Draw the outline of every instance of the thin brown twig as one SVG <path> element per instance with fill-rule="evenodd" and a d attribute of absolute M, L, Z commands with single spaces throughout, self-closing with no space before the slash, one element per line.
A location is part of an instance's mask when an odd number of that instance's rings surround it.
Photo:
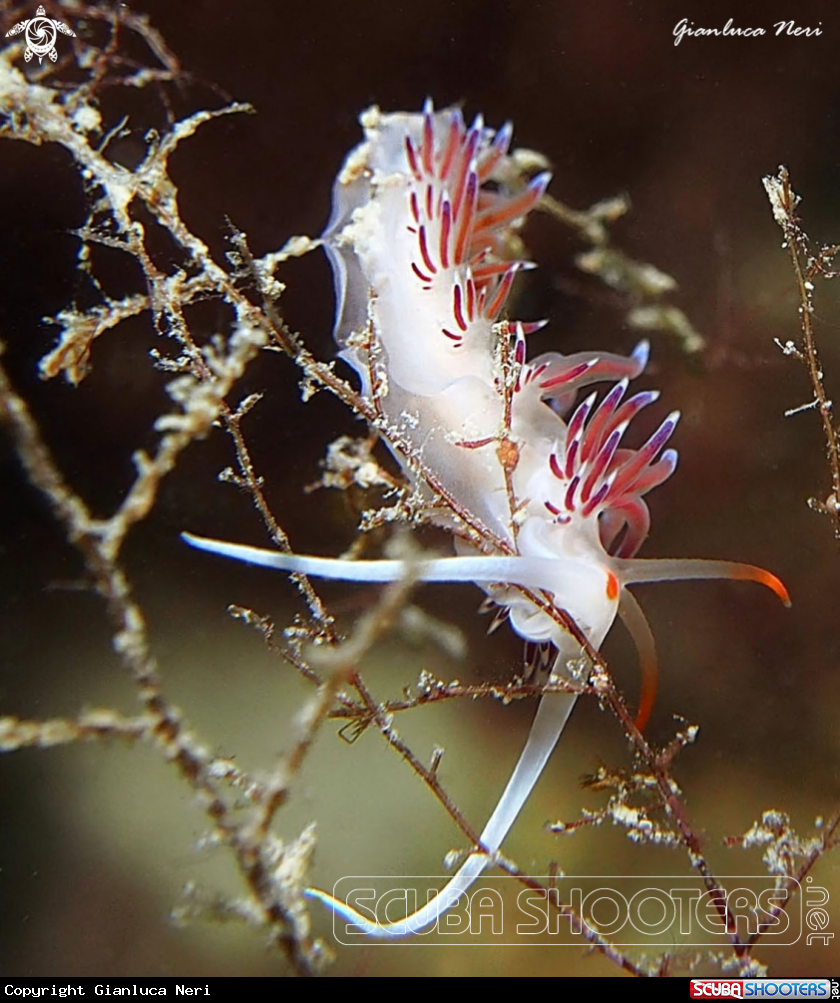
<path fill-rule="evenodd" d="M 279 889 L 259 844 L 249 837 L 245 827 L 235 819 L 216 785 L 212 758 L 165 696 L 159 681 L 156 663 L 149 649 L 144 617 L 133 597 L 127 577 L 118 562 L 119 550 L 131 521 L 120 508 L 110 521 L 93 521 L 83 501 L 69 487 L 44 442 L 24 400 L 13 390 L 4 369 L 0 364 L 0 420 L 7 426 L 31 483 L 42 492 L 69 539 L 78 547 L 105 603 L 113 625 L 115 650 L 137 685 L 138 695 L 151 722 L 148 729 L 169 760 L 193 789 L 222 842 L 230 847 L 276 941 L 287 953 L 300 974 L 312 974 L 319 961 L 320 949 L 308 936 L 308 926 L 293 906 L 283 907 L 283 889 Z M 138 471 L 152 495 L 172 464 L 168 462 Z M 196 425 L 169 434 L 175 454 L 204 429 L 199 417 Z M 148 472 L 153 469 L 159 473 L 155 481 Z M 148 512 L 153 498 L 143 505 Z"/>
<path fill-rule="evenodd" d="M 802 335 L 802 352 L 790 343 L 782 346 L 784 353 L 796 355 L 806 364 L 814 400 L 806 406 L 789 410 L 788 415 L 813 407 L 818 410 L 823 430 L 831 480 L 831 493 L 825 502 L 814 501 L 811 506 L 832 518 L 835 539 L 840 540 L 840 444 L 833 417 L 833 405 L 825 390 L 823 369 L 819 359 L 813 324 L 813 285 L 811 280 L 820 274 L 827 275 L 826 262 L 836 252 L 837 248 L 825 248 L 817 255 L 811 254 L 807 237 L 796 214 L 799 198 L 792 189 L 788 170 L 782 166 L 777 177 L 764 177 L 764 183 L 776 221 L 782 229 L 793 268 L 799 302 L 799 310 Z"/>
<path fill-rule="evenodd" d="M 409 766 L 436 798 L 471 844 L 470 852 L 487 853 L 478 833 L 465 817 L 441 783 L 437 774 L 438 756 L 428 768 L 395 732 L 383 705 L 377 703 L 361 679 L 356 674 L 351 679 L 371 719 L 377 725 L 377 729 L 388 744 Z M 561 914 L 570 920 L 571 929 L 595 949 L 623 969 L 637 976 L 645 976 L 649 973 L 632 962 L 627 955 L 616 949 L 568 905 L 561 903 L 558 896 L 499 854 L 493 854 L 495 863 L 507 873 L 514 877 L 524 886 L 544 896 L 547 902 Z"/>
<path fill-rule="evenodd" d="M 405 579 L 388 585 L 383 591 L 377 604 L 360 618 L 352 635 L 340 644 L 323 647 L 312 646 L 308 660 L 324 679 L 313 699 L 306 704 L 298 716 L 299 734 L 290 751 L 285 754 L 268 785 L 269 794 L 264 800 L 255 825 L 257 839 L 265 836 L 276 812 L 286 799 L 291 779 L 297 772 L 312 744 L 321 725 L 326 718 L 341 685 L 358 678 L 357 672 L 359 664 L 378 638 L 389 628 L 395 615 L 403 605 L 414 583 L 409 566 Z"/>

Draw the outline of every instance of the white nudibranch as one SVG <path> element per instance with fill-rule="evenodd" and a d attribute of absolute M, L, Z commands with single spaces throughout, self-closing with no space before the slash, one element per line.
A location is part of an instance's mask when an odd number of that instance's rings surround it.
<path fill-rule="evenodd" d="M 542 323 L 498 323 L 514 278 L 527 263 L 507 260 L 512 233 L 545 192 L 547 173 L 521 185 L 509 149 L 512 127 L 489 130 L 480 117 L 468 128 L 457 108 L 435 113 L 429 101 L 421 114 L 383 114 L 375 107 L 361 115 L 365 141 L 349 155 L 335 185 L 333 217 L 322 239 L 333 269 L 338 304 L 335 331 L 341 357 L 357 372 L 363 396 L 375 399 L 385 427 L 397 427 L 421 465 L 486 535 L 481 552 L 456 539 L 457 555 L 407 565 L 395 560 L 345 561 L 264 550 L 183 534 L 190 545 L 221 555 L 279 570 L 348 581 L 390 582 L 409 574 L 421 582 L 475 582 L 504 610 L 514 630 L 527 641 L 555 649 L 554 674 L 568 678 L 568 664 L 581 658 L 580 643 L 561 625 L 565 614 L 597 651 L 619 613 L 637 644 L 644 672 L 638 726 L 650 715 L 656 688 L 656 659 L 650 628 L 627 586 L 640 582 L 725 578 L 762 582 L 789 605 L 785 586 L 771 573 L 749 565 L 699 560 L 646 560 L 635 557 L 650 528 L 645 494 L 668 478 L 677 464 L 676 451 L 665 448 L 680 415 L 671 412 L 642 447 L 629 449 L 622 440 L 633 418 L 659 396 L 650 390 L 627 397 L 629 382 L 645 370 L 649 346 L 643 341 L 626 357 L 603 352 L 547 353 L 527 361 L 525 338 Z M 390 924 L 375 923 L 324 891 L 306 891 L 372 937 L 398 937 L 424 930 L 449 909 L 491 863 L 552 753 L 574 704 L 575 694 L 554 693 L 542 696 L 527 742 L 475 851 L 434 899 L 415 913 Z M 507 392 L 498 349 L 502 338 L 510 339 L 508 357 L 515 369 L 515 386 Z M 410 480 L 433 501 L 433 496 L 414 467 L 395 452 Z M 614 384 L 599 400 L 596 391 L 577 403 L 580 389 L 600 382 Z M 437 506 L 439 524 L 452 528 L 456 516 Z M 522 589 L 546 596 L 541 609 Z M 374 371 L 384 372 L 387 391 L 380 389 Z"/>

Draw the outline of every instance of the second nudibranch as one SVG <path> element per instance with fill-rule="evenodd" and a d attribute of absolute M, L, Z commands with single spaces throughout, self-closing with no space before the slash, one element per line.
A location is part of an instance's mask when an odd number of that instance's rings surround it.
<path fill-rule="evenodd" d="M 348 157 L 335 185 L 333 217 L 322 240 L 333 268 L 338 305 L 335 333 L 343 358 L 357 372 L 363 395 L 377 405 L 384 440 L 403 444 L 393 451 L 409 478 L 430 504 L 430 518 L 453 530 L 458 520 L 428 489 L 417 467 L 427 470 L 486 535 L 481 551 L 456 536 L 456 555 L 420 562 L 410 576 L 428 582 L 474 582 L 498 605 L 522 639 L 555 649 L 553 674 L 569 679 L 568 665 L 580 660 L 580 644 L 561 625 L 567 615 L 597 651 L 619 613 L 640 649 L 644 682 L 637 723 L 643 727 L 653 705 L 656 675 L 652 634 L 628 586 L 637 582 L 724 578 L 759 581 L 788 603 L 786 589 L 773 574 L 749 565 L 699 560 L 643 560 L 635 557 L 650 528 L 645 494 L 672 475 L 678 454 L 666 446 L 680 415 L 672 411 L 640 448 L 623 442 L 634 417 L 659 398 L 655 390 L 628 395 L 629 383 L 645 369 L 649 346 L 643 341 L 627 356 L 588 351 L 565 356 L 553 351 L 527 361 L 526 338 L 540 323 L 499 324 L 514 278 L 528 263 L 506 258 L 514 230 L 546 190 L 547 173 L 523 184 L 509 151 L 511 126 L 492 132 L 479 118 L 468 128 L 457 108 L 435 113 L 428 102 L 422 114 L 384 114 L 374 107 L 361 116 L 366 138 Z M 449 909 L 493 860 L 554 749 L 576 699 L 572 692 L 543 695 L 525 746 L 476 849 L 436 897 L 418 912 L 392 923 L 378 924 L 324 891 L 307 892 L 373 937 L 397 937 L 424 930 Z M 221 555 L 290 572 L 353 581 L 388 582 L 410 573 L 401 561 L 343 561 L 262 550 L 184 534 L 189 544 Z M 516 369 L 513 388 L 506 391 L 499 339 L 511 338 L 508 355 Z M 503 468 L 499 446 L 502 439 L 515 445 L 515 462 Z M 608 390 L 579 399 L 582 388 L 606 383 Z M 546 599 L 539 606 L 527 593 Z"/>

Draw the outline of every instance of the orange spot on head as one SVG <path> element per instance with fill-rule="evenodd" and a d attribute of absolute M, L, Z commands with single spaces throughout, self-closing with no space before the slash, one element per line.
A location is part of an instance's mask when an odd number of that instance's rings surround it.
<path fill-rule="evenodd" d="M 606 595 L 609 600 L 613 601 L 618 598 L 620 589 L 618 580 L 614 573 L 608 571 L 607 578 Z"/>

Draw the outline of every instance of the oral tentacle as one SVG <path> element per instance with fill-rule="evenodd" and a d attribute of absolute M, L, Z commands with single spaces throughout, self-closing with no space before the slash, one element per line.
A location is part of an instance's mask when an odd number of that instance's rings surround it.
<path fill-rule="evenodd" d="M 635 559 L 613 561 L 614 567 L 623 585 L 627 585 L 651 582 L 725 579 L 756 582 L 772 590 L 786 607 L 791 607 L 791 601 L 787 589 L 777 576 L 766 570 L 756 566 L 734 562 L 698 559 Z"/>
<path fill-rule="evenodd" d="M 374 923 L 346 903 L 319 889 L 307 889 L 305 894 L 322 902 L 344 920 L 360 927 L 366 935 L 376 938 L 394 938 L 420 932 L 433 924 L 456 904 L 461 896 L 466 893 L 478 877 L 489 867 L 538 780 L 560 737 L 577 699 L 577 694 L 547 694 L 542 697 L 525 746 L 503 793 L 479 838 L 485 852 L 471 854 L 454 876 L 435 897 L 420 909 L 400 920 L 385 924 Z"/>
<path fill-rule="evenodd" d="M 643 610 L 627 587 L 621 590 L 618 612 L 619 617 L 632 638 L 638 654 L 642 681 L 641 693 L 635 723 L 640 732 L 645 730 L 654 706 L 658 688 L 658 658 L 653 633 Z"/>
<path fill-rule="evenodd" d="M 459 582 L 487 584 L 508 583 L 554 592 L 558 581 L 589 581 L 594 571 L 575 561 L 546 557 L 486 555 L 476 556 L 450 556 L 412 561 L 394 559 L 348 560 L 303 555 L 231 543 L 184 532 L 180 535 L 184 541 L 197 549 L 250 564 L 288 572 L 335 580 L 375 583 L 386 583 L 412 578 L 421 582 Z"/>

